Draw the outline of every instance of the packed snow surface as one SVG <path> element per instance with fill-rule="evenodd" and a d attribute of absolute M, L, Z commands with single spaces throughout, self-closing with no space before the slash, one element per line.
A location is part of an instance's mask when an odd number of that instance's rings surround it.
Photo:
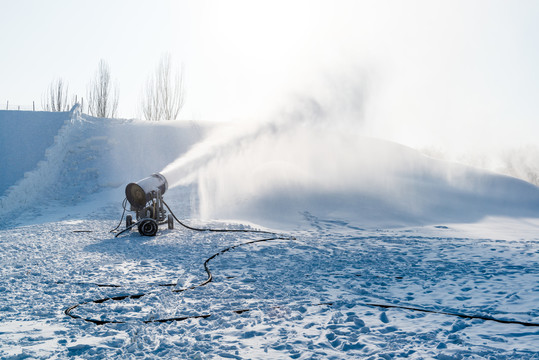
<path fill-rule="evenodd" d="M 384 141 L 360 136 L 353 126 L 332 121 L 289 118 L 249 126 L 200 124 L 185 122 L 147 123 L 142 121 L 92 118 L 76 110 L 37 120 L 41 113 L 0 112 L 14 138 L 31 139 L 35 146 L 7 146 L 2 137 L 2 165 L 17 150 L 20 161 L 2 169 L 1 180 L 4 187 L 0 200 L 0 358 L 182 358 L 285 359 L 400 358 L 423 359 L 535 359 L 539 357 L 539 326 L 525 326 L 516 322 L 539 324 L 539 189 L 524 181 L 426 157 L 412 149 Z M 178 218 L 190 225 L 203 228 L 260 229 L 277 233 L 281 239 L 245 244 L 254 240 L 274 237 L 268 234 L 196 232 L 177 225 L 172 231 L 163 226 L 156 237 L 142 237 L 134 230 L 116 237 L 110 232 L 120 221 L 125 185 L 160 171 L 170 182 L 165 199 Z M 100 325 L 67 316 L 65 310 L 75 305 L 72 315 L 111 323 Z M 206 281 L 205 261 L 214 279 L 204 286 L 196 286 Z M 515 323 L 504 323 L 465 316 L 488 317 Z M 19 121 L 30 126 L 14 126 L 13 116 L 23 116 Z M 150 322 L 155 320 L 188 317 L 184 321 Z M 91 301 L 116 297 L 124 300 Z M 389 308 L 377 305 L 397 305 L 403 308 Z"/>

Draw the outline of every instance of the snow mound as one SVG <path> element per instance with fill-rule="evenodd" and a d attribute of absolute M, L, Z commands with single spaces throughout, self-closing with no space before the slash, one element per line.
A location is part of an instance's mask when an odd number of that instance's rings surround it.
<path fill-rule="evenodd" d="M 353 125 L 334 121 L 302 121 L 270 122 L 247 129 L 233 128 L 212 136 L 162 171 L 172 184 L 182 184 L 186 178 L 198 183 L 201 216 L 206 219 L 220 219 L 248 221 L 276 228 L 291 229 L 312 215 L 324 219 L 350 222 L 359 226 L 386 227 L 429 224 L 445 222 L 474 222 L 488 216 L 535 217 L 539 214 L 539 188 L 522 180 L 430 158 L 413 149 L 395 143 L 363 136 Z"/>

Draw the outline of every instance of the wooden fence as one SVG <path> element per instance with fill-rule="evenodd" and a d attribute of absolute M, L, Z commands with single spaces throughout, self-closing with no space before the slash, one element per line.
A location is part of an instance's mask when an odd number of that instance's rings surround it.
<path fill-rule="evenodd" d="M 32 102 L 32 105 L 18 105 L 9 103 L 9 101 L 6 101 L 5 106 L 0 107 L 0 110 L 4 110 L 27 111 L 36 111 L 36 107 L 35 102 L 36 101 Z"/>

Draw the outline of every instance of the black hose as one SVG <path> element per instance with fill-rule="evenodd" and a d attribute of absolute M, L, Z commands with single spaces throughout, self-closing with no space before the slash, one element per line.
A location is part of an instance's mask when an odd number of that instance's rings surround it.
<path fill-rule="evenodd" d="M 64 313 L 74 319 L 79 319 L 99 325 L 115 323 L 115 324 L 124 323 L 126 321 L 106 320 L 99 320 L 90 318 L 86 318 L 72 313 L 74 310 L 83 305 L 93 303 L 99 304 L 110 300 L 115 301 L 119 301 L 129 299 L 138 299 L 151 293 L 143 293 L 113 297 L 109 297 L 100 299 L 83 302 L 72 306 L 65 310 Z M 216 257 L 229 251 L 239 247 L 251 244 L 276 240 L 291 240 L 295 238 L 291 237 L 287 238 L 283 237 L 274 237 L 272 238 L 268 238 L 255 240 L 231 246 L 222 250 L 208 258 L 204 263 L 204 268 L 207 274 L 207 279 L 199 284 L 190 287 L 172 290 L 172 292 L 177 293 L 195 289 L 206 285 L 213 281 L 213 276 L 209 267 L 209 262 Z M 163 319 L 147 320 L 142 322 L 147 323 L 159 323 L 175 321 L 181 321 L 194 318 L 206 318 L 212 315 L 210 314 L 206 315 L 198 315 Z M 236 310 L 242 312 L 249 311 L 249 309 L 243 309 L 241 310 Z M 164 286 L 170 286 L 174 284 L 161 285 Z"/>
<path fill-rule="evenodd" d="M 119 223 L 114 229 L 110 230 L 110 233 L 115 232 L 121 225 L 123 221 L 126 210 L 127 200 L 127 198 L 124 198 L 123 203 L 122 201 L 123 212 Z M 120 232 L 121 233 L 124 231 Z"/>
<path fill-rule="evenodd" d="M 180 221 L 172 211 L 166 202 L 162 201 L 173 217 L 181 226 L 193 231 L 206 232 L 227 232 L 250 233 L 258 233 L 275 235 L 275 237 L 255 240 L 231 246 L 222 250 L 206 259 L 203 265 L 208 277 L 206 280 L 197 285 L 185 288 L 172 290 L 172 292 L 177 293 L 195 289 L 206 285 L 214 280 L 212 274 L 208 265 L 211 260 L 220 255 L 239 247 L 251 244 L 275 240 L 295 240 L 295 237 L 285 237 L 279 236 L 273 232 L 260 230 L 240 229 L 223 229 L 201 228 L 192 227 Z M 492 321 L 505 324 L 514 324 L 532 327 L 539 327 L 539 323 L 526 322 L 515 320 L 500 319 L 488 316 L 478 315 L 472 315 L 448 312 L 401 305 L 370 303 L 358 303 L 355 305 L 375 307 L 386 309 L 397 309 L 428 313 L 438 314 L 468 319 L 478 319 L 486 321 Z M 78 315 L 71 313 L 77 308 L 83 305 L 91 303 L 103 303 L 110 300 L 115 301 L 119 301 L 127 299 L 138 299 L 150 293 L 139 293 L 141 294 L 126 295 L 93 300 L 77 304 L 66 309 L 64 313 L 74 319 L 79 319 L 99 325 L 115 323 L 125 323 L 124 321 L 106 320 L 98 320 L 90 318 L 84 318 Z M 160 319 L 142 321 L 145 323 L 159 323 L 177 321 L 183 321 L 188 319 L 207 318 L 212 314 L 199 315 Z M 112 232 L 118 229 L 122 222 L 126 209 L 126 203 L 127 199 L 124 199 L 123 206 L 124 210 L 120 223 Z M 137 222 L 115 235 L 116 237 L 138 224 Z M 238 313 L 248 312 L 250 309 L 233 310 L 233 312 Z M 321 307 L 323 305 L 332 306 L 332 302 L 314 304 Z M 162 284 L 161 286 L 176 286 L 176 284 Z M 101 286 L 120 287 L 117 285 L 97 285 Z"/>
<path fill-rule="evenodd" d="M 198 228 L 190 226 L 184 223 L 177 218 L 171 209 L 166 202 L 162 200 L 163 204 L 166 206 L 170 213 L 177 222 L 182 226 L 190 230 L 202 232 L 230 232 L 253 233 L 257 233 L 275 235 L 275 232 L 266 231 L 262 230 L 242 229 L 224 229 L 202 228 Z"/>
<path fill-rule="evenodd" d="M 129 226 L 128 226 L 124 229 L 116 234 L 115 237 L 117 237 L 127 231 L 138 225 L 144 219 L 138 220 L 140 221 L 135 222 Z"/>
<path fill-rule="evenodd" d="M 360 305 L 370 306 L 375 307 L 389 309 L 393 308 L 397 309 L 408 310 L 416 312 L 420 312 L 438 314 L 456 317 L 467 319 L 478 319 L 486 321 L 492 321 L 505 324 L 516 324 L 526 326 L 535 327 L 539 327 L 539 323 L 526 322 L 515 320 L 510 320 L 500 319 L 484 315 L 472 315 L 457 313 L 448 312 L 435 310 L 431 310 L 422 308 L 412 307 L 400 305 L 385 304 L 365 303 Z"/>

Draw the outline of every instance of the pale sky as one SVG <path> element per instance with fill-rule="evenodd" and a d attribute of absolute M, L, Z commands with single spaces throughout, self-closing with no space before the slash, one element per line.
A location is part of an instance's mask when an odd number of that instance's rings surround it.
<path fill-rule="evenodd" d="M 539 1 L 466 0 L 366 1 L 248 1 L 198 1 L 30 0 L 2 1 L 0 15 L 0 109 L 6 104 L 31 105 L 33 100 L 40 108 L 42 95 L 51 82 L 60 77 L 69 85 L 70 93 L 86 97 L 86 87 L 93 77 L 100 59 L 107 60 L 120 91 L 119 116 L 129 118 L 139 116 L 141 89 L 163 54 L 170 53 L 178 67 L 183 64 L 187 96 L 180 118 L 199 120 L 254 120 L 268 116 L 298 97 L 312 97 L 324 104 L 336 107 L 354 102 L 357 94 L 365 96 L 357 115 L 365 124 L 369 134 L 382 136 L 414 147 L 449 141 L 455 146 L 469 146 L 481 142 L 536 143 L 539 129 Z"/>

